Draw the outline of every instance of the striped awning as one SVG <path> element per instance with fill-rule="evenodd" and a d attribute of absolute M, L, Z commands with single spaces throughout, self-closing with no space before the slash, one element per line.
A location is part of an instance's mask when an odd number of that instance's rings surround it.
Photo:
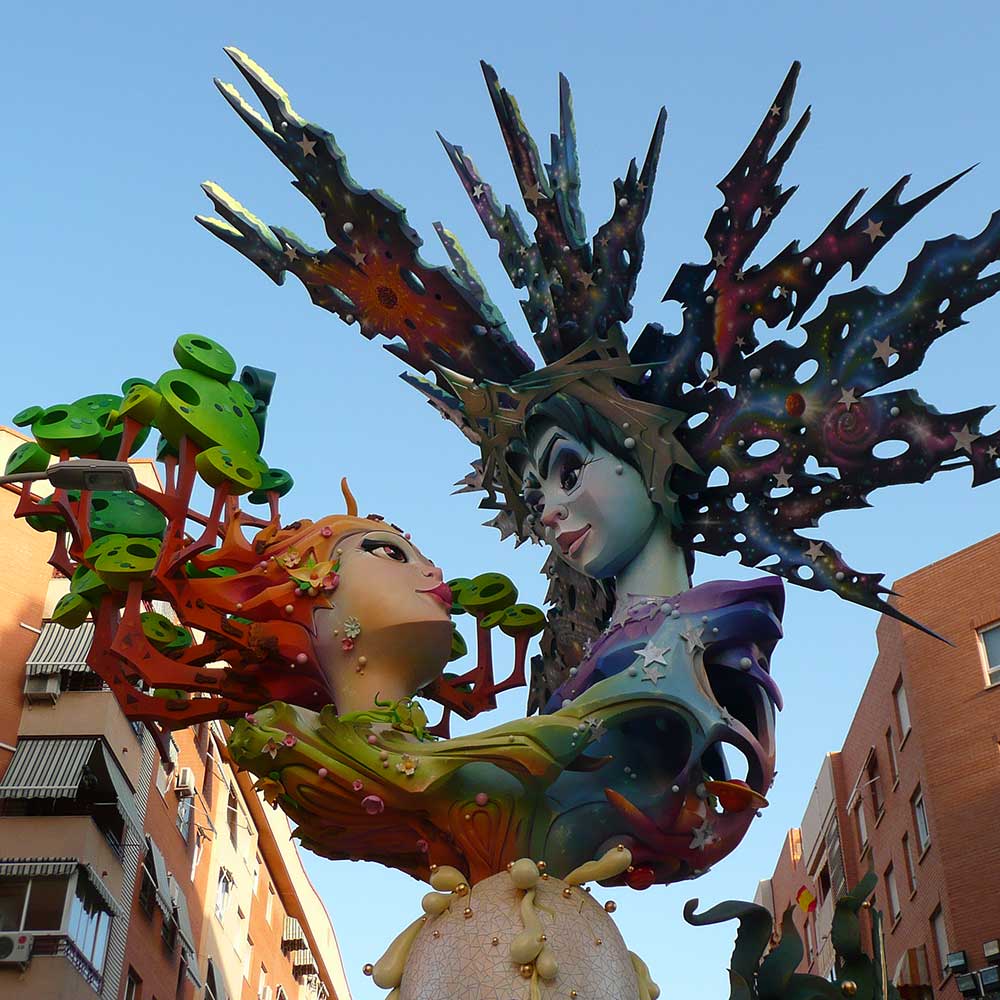
<path fill-rule="evenodd" d="M 302 973 L 317 972 L 317 967 L 314 957 L 310 949 L 307 947 L 292 952 L 291 957 L 291 964 L 293 969 L 293 973 L 297 975 Z"/>
<path fill-rule="evenodd" d="M 94 625 L 90 622 L 85 622 L 75 629 L 69 629 L 51 622 L 47 622 L 42 625 L 42 630 L 33 650 L 26 663 L 26 676 L 33 676 L 55 674 L 63 671 L 74 672 L 88 671 L 86 660 L 94 635 Z"/>
<path fill-rule="evenodd" d="M 86 878 L 111 914 L 118 915 L 120 911 L 119 904 L 96 871 L 91 865 L 72 858 L 21 858 L 0 861 L 0 878 L 20 878 L 68 876 L 79 870 L 81 876 Z"/>
<path fill-rule="evenodd" d="M 85 766 L 98 741 L 92 738 L 23 738 L 18 741 L 13 759 L 0 784 L 0 798 L 74 798 L 77 794 Z"/>
<path fill-rule="evenodd" d="M 17 878 L 44 876 L 59 876 L 72 874 L 79 864 L 78 860 L 66 858 L 49 858 L 33 859 L 22 858 L 0 861 L 0 877 Z"/>
<path fill-rule="evenodd" d="M 173 909 L 171 894 L 170 880 L 164 858 L 152 837 L 146 834 L 147 854 L 145 864 L 156 889 L 156 896 L 158 904 L 165 917 L 171 917 Z"/>
<path fill-rule="evenodd" d="M 216 972 L 212 959 L 209 959 L 207 964 L 206 981 L 206 998 L 211 998 L 211 1000 L 228 1000 L 228 997 L 223 980 Z"/>
<path fill-rule="evenodd" d="M 299 950 L 307 946 L 307 942 L 303 930 L 299 921 L 292 917 L 286 916 L 283 923 L 282 946 L 287 949 Z"/>
<path fill-rule="evenodd" d="M 170 893 L 175 909 L 178 932 L 184 948 L 193 955 L 195 951 L 194 936 L 190 921 L 189 913 L 186 898 L 180 885 L 173 875 L 169 875 Z"/>

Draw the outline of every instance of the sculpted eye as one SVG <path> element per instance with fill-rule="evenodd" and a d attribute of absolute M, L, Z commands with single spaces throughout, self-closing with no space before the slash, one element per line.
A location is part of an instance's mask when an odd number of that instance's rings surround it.
<path fill-rule="evenodd" d="M 387 558 L 399 562 L 405 563 L 409 561 L 405 550 L 400 546 L 394 543 L 381 539 L 367 539 L 362 542 L 361 548 L 366 551 L 381 558 Z"/>
<path fill-rule="evenodd" d="M 577 485 L 584 463 L 582 457 L 569 451 L 560 462 L 559 479 L 562 489 L 568 492 Z"/>

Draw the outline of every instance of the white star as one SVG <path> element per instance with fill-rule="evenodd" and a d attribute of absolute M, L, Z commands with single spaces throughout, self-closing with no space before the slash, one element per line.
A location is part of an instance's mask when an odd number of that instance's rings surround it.
<path fill-rule="evenodd" d="M 735 272 L 734 276 L 737 281 L 741 281 L 744 280 L 744 276 L 745 272 L 742 268 Z"/>
<path fill-rule="evenodd" d="M 815 541 L 811 541 L 804 555 L 815 563 L 823 554 L 823 547 L 822 543 Z"/>
<path fill-rule="evenodd" d="M 775 474 L 776 488 L 785 489 L 790 487 L 790 473 L 787 473 L 783 465 L 777 474 Z"/>
<path fill-rule="evenodd" d="M 778 292 L 781 297 L 786 298 L 789 296 L 789 290 L 784 287 L 780 285 L 776 287 Z"/>
<path fill-rule="evenodd" d="M 689 846 L 692 849 L 697 849 L 701 850 L 717 841 L 713 828 L 710 822 L 706 819 L 703 825 L 692 831 L 693 836 Z"/>
<path fill-rule="evenodd" d="M 887 367 L 892 357 L 899 352 L 890 344 L 890 337 L 887 337 L 880 341 L 876 339 L 874 342 L 875 346 L 875 351 L 871 358 L 879 358 Z"/>
<path fill-rule="evenodd" d="M 359 248 L 354 249 L 350 255 L 354 263 L 359 266 L 363 265 L 365 261 L 365 253 Z"/>
<path fill-rule="evenodd" d="M 688 651 L 692 653 L 696 651 L 706 649 L 705 644 L 702 638 L 703 629 L 692 624 L 681 634 L 681 637 L 688 647 Z"/>
<path fill-rule="evenodd" d="M 638 651 L 637 655 L 643 659 L 643 668 L 652 663 L 658 663 L 665 664 L 665 655 L 668 650 L 664 647 L 658 647 L 654 642 L 650 641 L 644 648 Z"/>
<path fill-rule="evenodd" d="M 944 320 L 939 319 L 933 324 L 936 331 L 941 332 L 945 330 L 946 324 Z"/>
<path fill-rule="evenodd" d="M 283 253 L 287 257 L 289 261 L 295 261 L 299 256 L 297 252 L 294 247 L 290 246 L 285 249 Z"/>
<path fill-rule="evenodd" d="M 991 458 L 997 457 L 998 451 L 996 447 L 990 446 L 986 451 L 987 456 Z"/>
<path fill-rule="evenodd" d="M 725 266 L 727 257 L 720 252 L 722 251 L 717 251 L 713 257 L 713 264 L 719 267 Z"/>
<path fill-rule="evenodd" d="M 870 239 L 873 244 L 879 238 L 886 238 L 882 230 L 882 222 L 875 222 L 872 218 L 868 218 L 866 227 L 862 230 Z"/>
<path fill-rule="evenodd" d="M 530 203 L 532 206 L 536 206 L 538 201 L 544 197 L 539 188 L 539 184 L 535 183 L 528 187 L 523 196 L 526 203 Z"/>
<path fill-rule="evenodd" d="M 953 436 L 955 440 L 955 451 L 963 450 L 972 456 L 972 442 L 978 439 L 982 435 L 970 431 L 968 425 L 964 425 L 961 430 L 953 432 Z"/>
<path fill-rule="evenodd" d="M 782 110 L 781 107 L 774 103 L 769 110 L 769 114 L 776 117 L 780 115 Z"/>
<path fill-rule="evenodd" d="M 856 390 L 853 388 L 842 390 L 839 402 L 845 405 L 849 412 L 853 405 L 857 405 L 858 401 L 856 397 Z"/>
<path fill-rule="evenodd" d="M 773 213 L 773 209 L 769 206 L 763 206 L 761 210 L 763 217 L 770 217 Z"/>
<path fill-rule="evenodd" d="M 644 666 L 642 669 L 644 676 L 642 681 L 649 681 L 654 684 L 667 675 L 661 670 L 659 665 L 654 664 Z"/>
<path fill-rule="evenodd" d="M 315 156 L 314 148 L 316 144 L 316 140 L 310 140 L 304 135 L 302 139 L 296 143 L 301 148 L 302 152 L 305 156 Z"/>
<path fill-rule="evenodd" d="M 481 197 L 484 191 L 484 188 L 482 184 L 476 184 L 473 189 L 472 194 L 475 199 Z"/>

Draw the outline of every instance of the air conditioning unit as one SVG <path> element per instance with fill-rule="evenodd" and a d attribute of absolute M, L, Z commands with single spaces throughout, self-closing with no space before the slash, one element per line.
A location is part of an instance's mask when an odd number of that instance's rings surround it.
<path fill-rule="evenodd" d="M 0 965 L 7 964 L 24 964 L 28 962 L 32 953 L 33 935 L 17 932 L 0 933 Z"/>
<path fill-rule="evenodd" d="M 61 678 L 59 673 L 51 674 L 30 676 L 26 677 L 24 691 L 26 701 L 31 703 L 47 702 L 54 705 L 60 696 L 61 690 Z"/>
<path fill-rule="evenodd" d="M 178 771 L 175 781 L 175 791 L 179 798 L 188 798 L 194 796 L 196 791 L 194 774 L 192 769 L 188 767 L 181 767 Z"/>

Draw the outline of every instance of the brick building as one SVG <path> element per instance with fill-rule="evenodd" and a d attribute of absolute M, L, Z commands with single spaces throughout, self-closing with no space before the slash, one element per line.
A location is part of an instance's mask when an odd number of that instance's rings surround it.
<path fill-rule="evenodd" d="M 905 577 L 896 584 L 899 608 L 952 642 L 951 646 L 895 620 L 883 617 L 877 629 L 878 655 L 841 751 L 826 755 L 800 827 L 788 834 L 772 878 L 760 883 L 756 899 L 779 916 L 804 886 L 817 900 L 812 914 L 797 906 L 793 915 L 807 949 L 800 970 L 833 976 L 833 952 L 829 936 L 835 898 L 872 869 L 879 876 L 874 905 L 883 913 L 882 939 L 888 974 L 910 997 L 956 999 L 978 985 L 960 967 L 963 951 L 970 971 L 1000 960 L 1000 686 L 1000 535 L 996 535 Z M 989 971 L 984 981 L 991 986 L 1000 973 Z"/>
<path fill-rule="evenodd" d="M 204 725 L 174 734 L 174 767 L 164 767 L 148 733 L 126 721 L 110 691 L 85 667 L 92 625 L 69 631 L 45 620 L 67 585 L 45 565 L 53 540 L 12 517 L 18 494 L 0 486 L 0 800 L 0 995 L 11 1000 L 77 1000 L 95 995 L 112 1000 L 350 1000 L 332 925 L 297 856 L 286 817 L 263 804 L 249 776 L 229 766 L 222 725 Z M 0 427 L 0 469 L 22 436 Z M 156 476 L 151 462 L 135 462 L 141 482 Z"/>

